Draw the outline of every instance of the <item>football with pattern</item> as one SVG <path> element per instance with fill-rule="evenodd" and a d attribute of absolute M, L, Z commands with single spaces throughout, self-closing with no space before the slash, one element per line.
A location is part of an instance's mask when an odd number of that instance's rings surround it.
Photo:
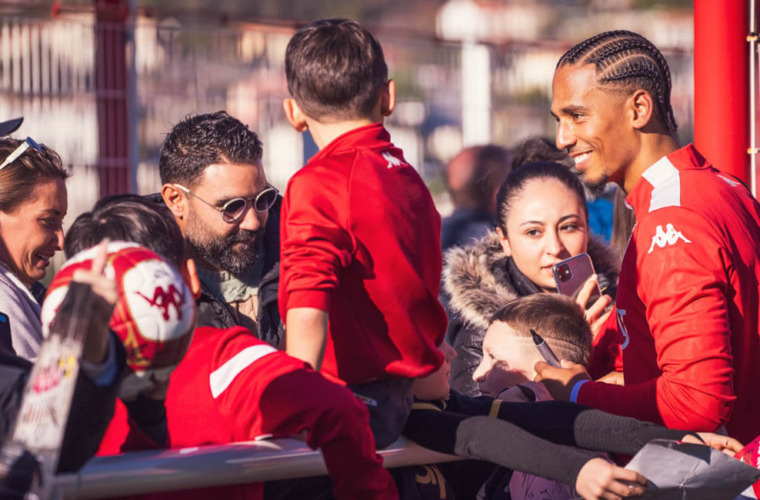
<path fill-rule="evenodd" d="M 154 252 L 133 243 L 109 242 L 107 262 L 104 272 L 105 276 L 115 280 L 119 296 L 110 323 L 111 328 L 121 340 L 127 352 L 127 363 L 132 373 L 123 381 L 120 397 L 129 398 L 141 393 L 149 393 L 151 388 L 167 381 L 171 372 L 182 359 L 191 341 L 195 320 L 195 305 L 193 295 L 177 270 Z M 41 319 L 44 337 L 49 335 L 49 327 L 67 291 L 74 272 L 78 269 L 90 269 L 97 249 L 90 248 L 75 255 L 60 269 L 49 286 L 41 312 Z"/>

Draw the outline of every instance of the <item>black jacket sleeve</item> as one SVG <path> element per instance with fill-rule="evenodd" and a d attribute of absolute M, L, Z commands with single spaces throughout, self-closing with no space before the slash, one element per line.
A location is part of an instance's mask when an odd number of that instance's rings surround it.
<path fill-rule="evenodd" d="M 531 433 L 557 443 L 593 450 L 634 455 L 648 442 L 654 439 L 670 439 L 679 440 L 688 434 L 695 435 L 689 432 L 668 429 L 656 424 L 639 421 L 633 418 L 618 416 L 573 403 L 557 401 L 530 403 L 513 403 L 503 402 L 499 405 L 498 418 L 510 422 Z"/>
<path fill-rule="evenodd" d="M 441 410 L 432 405 L 415 405 L 404 430 L 405 436 L 420 445 L 436 451 L 489 461 L 513 469 L 559 481 L 574 486 L 579 471 L 587 461 L 598 456 L 590 450 L 634 455 L 644 444 L 653 439 L 682 439 L 688 432 L 670 430 L 660 426 L 610 414 L 579 405 L 565 402 L 509 403 L 487 398 L 469 398 L 453 393 L 447 410 Z"/>
<path fill-rule="evenodd" d="M 487 461 L 509 468 L 557 480 L 573 486 L 580 470 L 587 461 L 598 456 L 591 452 L 570 447 L 558 445 L 537 437 L 508 422 L 486 416 L 470 416 L 445 411 L 427 410 L 413 410 L 408 420 L 403 433 L 406 437 L 420 445 L 436 451 Z"/>

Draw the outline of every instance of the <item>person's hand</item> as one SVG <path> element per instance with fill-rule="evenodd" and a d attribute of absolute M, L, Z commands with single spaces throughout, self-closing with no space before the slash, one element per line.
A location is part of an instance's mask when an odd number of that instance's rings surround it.
<path fill-rule="evenodd" d="M 625 386 L 624 377 L 624 373 L 621 371 L 611 371 L 605 375 L 595 380 L 598 382 L 601 382 L 614 385 L 618 385 Z"/>
<path fill-rule="evenodd" d="M 543 384 L 548 390 L 555 400 L 565 401 L 569 401 L 571 392 L 575 384 L 581 380 L 590 380 L 591 378 L 585 368 L 581 365 L 565 360 L 561 360 L 561 368 L 556 368 L 543 361 L 537 362 L 534 367 L 537 374 L 534 380 Z"/>
<path fill-rule="evenodd" d="M 742 443 L 735 439 L 728 436 L 718 434 L 709 432 L 696 432 L 701 440 L 702 441 L 691 435 L 687 435 L 681 440 L 686 443 L 704 444 L 729 455 L 733 456 L 743 448 Z"/>
<path fill-rule="evenodd" d="M 612 301 L 612 297 L 605 294 L 600 295 L 592 305 L 587 305 L 592 294 L 598 286 L 598 275 L 592 275 L 584 284 L 579 291 L 576 298 L 576 302 L 584 309 L 586 320 L 589 324 L 594 338 L 600 333 L 612 313 L 612 309 L 605 311 L 605 309 Z"/>
<path fill-rule="evenodd" d="M 647 482 L 645 477 L 634 471 L 618 467 L 602 458 L 595 458 L 590 460 L 583 466 L 578 475 L 575 487 L 578 494 L 586 500 L 611 499 L 617 499 L 635 497 L 643 495 Z"/>
<path fill-rule="evenodd" d="M 75 271 L 72 277 L 73 281 L 90 285 L 92 293 L 92 305 L 90 321 L 88 330 L 83 348 L 82 359 L 94 364 L 102 363 L 106 358 L 108 349 L 109 333 L 109 324 L 114 307 L 118 299 L 118 293 L 115 281 L 106 277 L 104 271 L 107 261 L 107 250 L 108 240 L 103 240 L 98 246 L 96 255 L 93 260 L 92 267 L 89 271 L 81 269 Z"/>

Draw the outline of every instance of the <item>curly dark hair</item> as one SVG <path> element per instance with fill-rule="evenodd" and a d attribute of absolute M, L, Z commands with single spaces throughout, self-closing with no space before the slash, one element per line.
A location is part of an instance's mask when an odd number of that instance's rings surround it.
<path fill-rule="evenodd" d="M 256 134 L 240 121 L 223 111 L 213 113 L 189 116 L 176 125 L 167 136 L 160 149 L 159 170 L 162 183 L 178 183 L 190 188 L 194 187 L 205 169 L 211 164 L 240 163 L 252 164 L 261 159 L 263 151 L 263 145 Z"/>

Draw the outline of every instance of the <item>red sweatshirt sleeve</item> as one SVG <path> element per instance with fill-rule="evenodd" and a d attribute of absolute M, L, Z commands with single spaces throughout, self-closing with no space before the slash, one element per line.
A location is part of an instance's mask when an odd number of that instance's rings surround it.
<path fill-rule="evenodd" d="M 279 303 L 282 317 L 286 317 L 287 310 L 296 307 L 311 307 L 328 312 L 331 292 L 338 286 L 338 270 L 350 264 L 355 244 L 347 229 L 348 206 L 347 181 L 337 170 L 310 165 L 290 180 L 283 202 L 281 225 L 281 247 Z"/>
<path fill-rule="evenodd" d="M 306 430 L 307 444 L 313 448 L 320 448 L 334 486 L 336 500 L 362 498 L 384 500 L 398 497 L 392 478 L 382 466 L 382 460 L 376 453 L 369 425 L 369 413 L 350 391 L 329 381 L 300 361 L 272 348 L 241 328 L 238 334 L 230 337 L 220 344 L 214 358 L 214 365 L 210 379 L 212 395 L 219 403 L 222 414 L 230 420 L 244 439 L 251 439 L 259 435 L 292 436 Z"/>
<path fill-rule="evenodd" d="M 705 431 L 712 431 L 727 423 L 735 398 L 732 382 L 734 372 L 727 300 L 728 278 L 723 263 L 729 261 L 721 244 L 721 237 L 701 216 L 683 208 L 672 207 L 658 210 L 646 216 L 637 228 L 636 248 L 636 266 L 639 270 L 637 292 L 646 308 L 646 319 L 656 353 L 656 362 L 661 374 L 648 381 L 624 386 L 610 386 L 599 383 L 585 383 L 579 391 L 578 402 L 615 413 L 662 423 L 671 428 Z M 650 334 L 630 330 L 637 322 L 627 322 L 624 314 L 623 320 L 631 340 L 628 349 L 634 348 L 634 336 Z M 625 356 L 625 376 L 637 369 Z"/>

